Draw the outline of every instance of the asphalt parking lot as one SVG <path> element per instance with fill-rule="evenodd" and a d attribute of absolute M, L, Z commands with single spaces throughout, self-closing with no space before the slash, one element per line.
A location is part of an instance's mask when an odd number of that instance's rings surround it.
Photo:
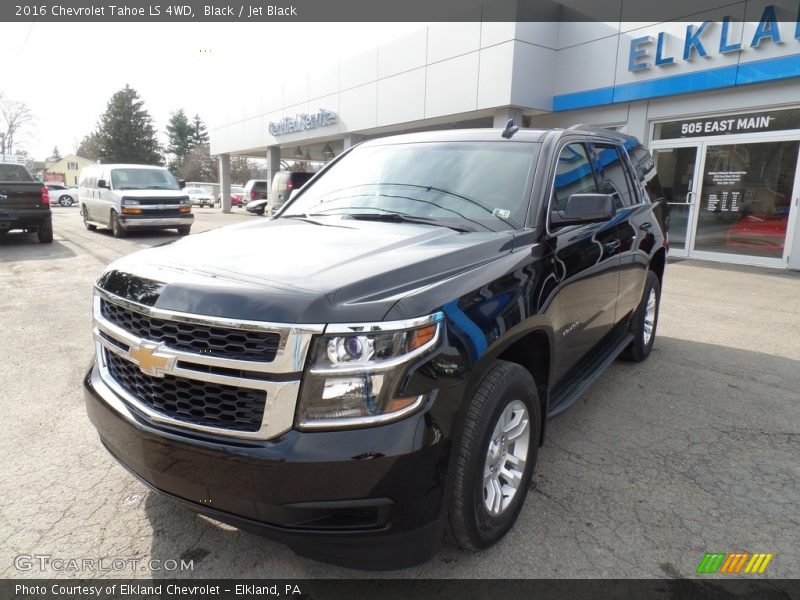
<path fill-rule="evenodd" d="M 772 577 L 800 577 L 800 310 L 800 274 L 689 261 L 673 261 L 667 268 L 657 342 L 651 358 L 639 366 L 617 361 L 574 407 L 551 423 L 527 502 L 515 529 L 497 547 L 474 555 L 448 545 L 429 563 L 406 571 L 375 574 L 338 568 L 296 557 L 288 548 L 248 533 L 220 529 L 147 490 L 115 463 L 102 447 L 84 412 L 81 380 L 91 356 L 91 290 L 94 279 L 109 262 L 130 252 L 176 238 L 175 232 L 138 233 L 124 240 L 84 229 L 76 208 L 54 208 L 55 242 L 40 246 L 33 235 L 10 234 L 0 238 L 0 356 L 4 431 L 0 443 L 0 577 L 160 576 L 268 578 L 273 577 L 676 577 L 693 575 L 705 552 L 771 552 L 775 555 L 766 573 Z M 19 554 L 74 558 L 194 559 L 194 571 L 179 573 L 123 570 L 119 572 L 19 571 L 13 561 Z M 238 209 L 230 216 L 199 208 L 193 232 L 254 218 Z"/>

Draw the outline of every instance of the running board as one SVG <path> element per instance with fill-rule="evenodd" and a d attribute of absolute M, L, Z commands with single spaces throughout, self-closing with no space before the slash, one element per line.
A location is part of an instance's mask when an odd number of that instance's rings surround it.
<path fill-rule="evenodd" d="M 553 398 L 554 402 L 547 414 L 547 418 L 553 417 L 563 412 L 573 405 L 581 396 L 608 368 L 633 340 L 633 335 L 628 331 L 621 339 L 589 363 L 573 381 L 561 392 Z"/>

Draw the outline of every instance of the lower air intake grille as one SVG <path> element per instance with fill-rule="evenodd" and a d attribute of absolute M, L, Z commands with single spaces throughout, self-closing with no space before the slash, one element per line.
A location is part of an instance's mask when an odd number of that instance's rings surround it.
<path fill-rule="evenodd" d="M 266 392 L 166 375 L 162 379 L 144 374 L 135 364 L 107 350 L 106 358 L 110 374 L 118 384 L 142 403 L 154 410 L 172 418 L 193 424 L 228 429 L 237 431 L 256 432 L 261 427 L 266 401 Z"/>

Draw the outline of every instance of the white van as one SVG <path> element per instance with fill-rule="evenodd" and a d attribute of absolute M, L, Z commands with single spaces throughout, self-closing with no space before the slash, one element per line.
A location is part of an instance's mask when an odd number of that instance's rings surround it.
<path fill-rule="evenodd" d="M 115 237 L 124 237 L 128 230 L 146 228 L 176 228 L 180 235 L 189 235 L 194 216 L 191 212 L 191 200 L 182 188 L 184 184 L 176 179 L 166 168 L 153 166 L 121 164 L 103 164 L 84 167 L 80 174 L 78 188 L 78 200 L 86 229 L 95 230 L 98 226 L 110 229 Z"/>

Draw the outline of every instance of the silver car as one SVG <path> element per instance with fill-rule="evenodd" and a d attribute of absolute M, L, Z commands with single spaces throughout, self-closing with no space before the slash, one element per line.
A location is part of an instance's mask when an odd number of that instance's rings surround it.
<path fill-rule="evenodd" d="M 67 207 L 77 204 L 78 198 L 78 188 L 69 188 L 61 184 L 44 182 L 48 190 L 51 205 L 56 205 L 56 204 Z"/>

